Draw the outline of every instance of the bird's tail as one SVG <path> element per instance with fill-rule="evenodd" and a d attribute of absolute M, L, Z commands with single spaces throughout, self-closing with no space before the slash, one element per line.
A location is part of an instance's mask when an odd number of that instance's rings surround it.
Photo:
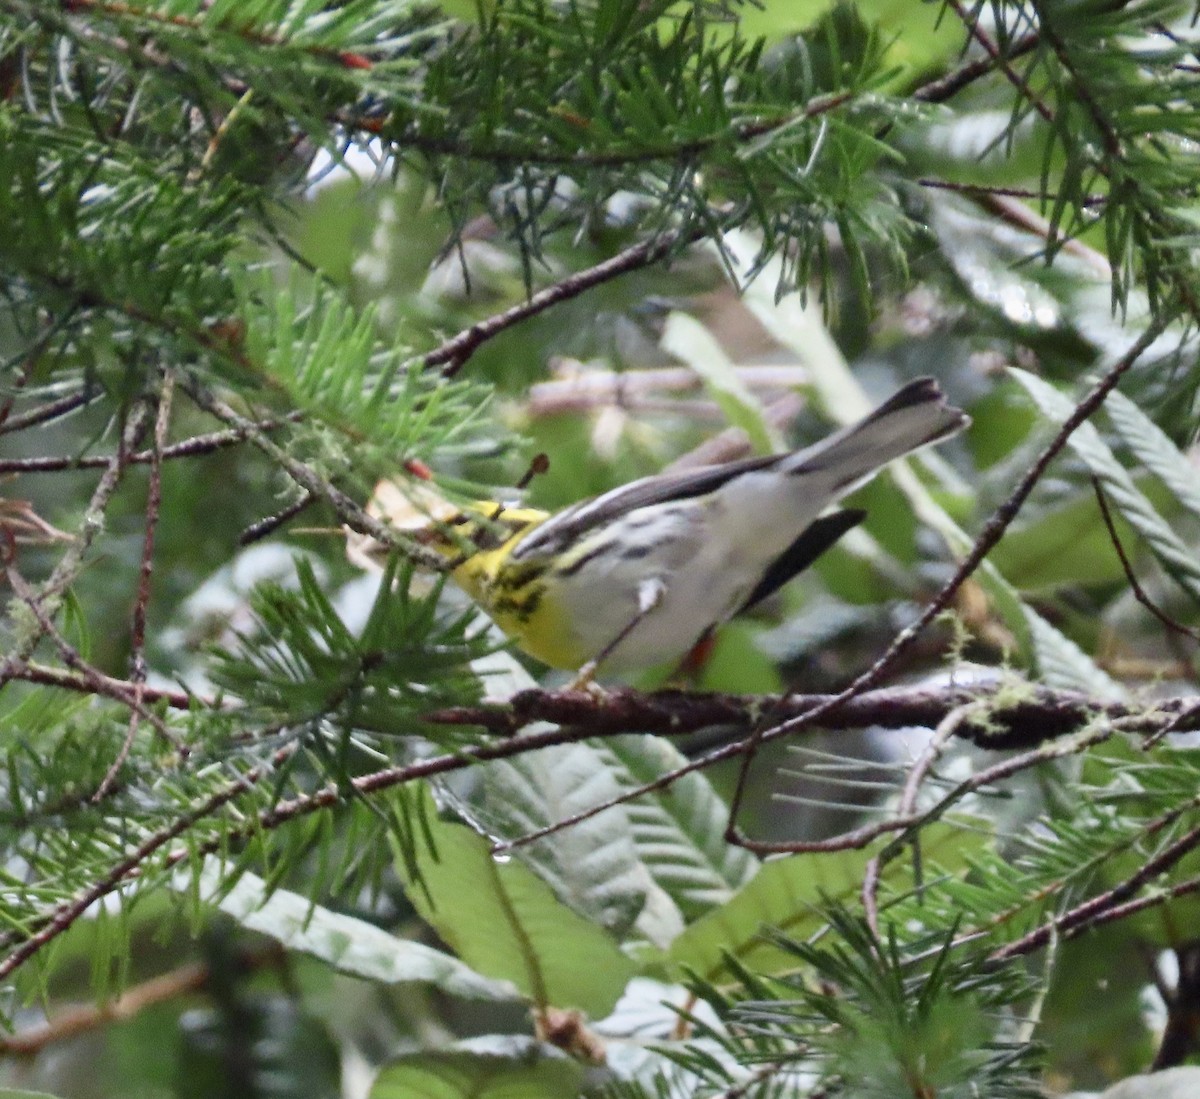
<path fill-rule="evenodd" d="M 780 466 L 785 472 L 800 474 L 829 473 L 834 481 L 833 490 L 840 492 L 894 460 L 958 432 L 970 423 L 969 415 L 949 404 L 933 378 L 918 378 L 906 385 L 861 421 L 842 430 L 815 445 L 790 455 Z"/>

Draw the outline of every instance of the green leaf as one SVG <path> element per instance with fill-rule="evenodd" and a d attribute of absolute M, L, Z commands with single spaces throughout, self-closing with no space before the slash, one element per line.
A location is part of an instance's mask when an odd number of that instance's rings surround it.
<path fill-rule="evenodd" d="M 1136 485 L 1131 475 L 1117 459 L 1091 423 L 1082 423 L 1069 437 L 1068 444 L 1100 480 L 1107 495 L 1115 506 L 1144 539 L 1171 578 L 1194 598 L 1200 602 L 1200 563 L 1192 549 L 1183 542 Z M 1045 415 L 1060 426 L 1074 412 L 1074 403 L 1045 381 L 1019 368 L 1010 368 L 1012 373 L 1026 388 Z"/>
<path fill-rule="evenodd" d="M 1024 609 L 1030 627 L 1040 678 L 1048 687 L 1089 692 L 1105 699 L 1118 700 L 1126 697 L 1126 691 L 1072 641 L 1051 625 L 1032 608 L 1026 605 Z"/>
<path fill-rule="evenodd" d="M 633 965 L 602 930 L 564 905 L 530 869 L 516 859 L 501 861 L 491 855 L 488 842 L 466 827 L 437 819 L 430 813 L 430 845 L 436 857 L 427 848 L 418 853 L 420 885 L 407 873 L 403 859 L 397 858 L 397 870 L 417 911 L 469 966 L 493 978 L 513 982 L 536 1006 L 578 1007 L 596 1018 L 610 1011 L 633 973 Z"/>
<path fill-rule="evenodd" d="M 1200 516 L 1200 471 L 1155 423 L 1131 400 L 1115 389 L 1106 399 L 1105 408 L 1109 418 L 1138 459 L 1168 487 L 1178 501 L 1195 515 Z"/>
<path fill-rule="evenodd" d="M 853 903 L 859 895 L 867 863 L 881 849 L 878 844 L 866 849 L 793 855 L 763 863 L 755 877 L 728 902 L 691 925 L 672 945 L 668 960 L 713 983 L 730 974 L 729 957 L 757 974 L 770 974 L 795 968 L 795 957 L 765 936 L 765 931 L 779 932 L 793 940 L 803 941 L 827 926 L 823 912 L 830 903 Z M 945 823 L 934 823 L 921 830 L 920 847 L 924 861 L 952 870 L 965 865 L 965 853 L 989 841 L 981 834 Z M 884 896 L 910 893 L 913 882 L 913 863 L 902 855 L 889 862 L 883 869 Z"/>
<path fill-rule="evenodd" d="M 729 808 L 702 774 L 693 772 L 677 780 L 666 792 L 642 796 L 625 806 L 637 852 L 657 883 L 666 891 L 689 923 L 727 900 L 753 877 L 760 863 L 746 849 L 729 844 L 724 837 Z M 686 763 L 686 759 L 670 741 L 658 736 L 632 734 L 613 738 L 598 746 L 599 753 L 607 755 L 622 787 L 628 789 L 648 783 Z"/>
<path fill-rule="evenodd" d="M 762 935 L 766 929 L 774 929 L 802 941 L 826 924 L 819 908 L 828 901 L 849 902 L 859 893 L 865 868 L 873 852 L 864 849 L 829 853 L 792 855 L 763 864 L 754 878 L 725 905 L 713 910 L 685 930 L 668 951 L 670 961 L 698 973 L 705 980 L 714 981 L 727 972 L 726 956 L 732 956 L 756 973 L 768 974 L 795 962 Z"/>
<path fill-rule="evenodd" d="M 757 453 L 768 454 L 785 450 L 782 440 L 769 424 L 759 401 L 746 387 L 738 376 L 735 365 L 724 352 L 718 342 L 699 321 L 683 313 L 674 312 L 668 317 L 661 341 L 664 349 L 684 362 L 702 379 L 707 390 L 725 414 L 731 424 L 744 430 Z"/>
<path fill-rule="evenodd" d="M 648 875 L 638 856 L 625 807 L 615 807 L 520 849 L 520 857 L 533 867 L 560 900 L 587 919 L 595 922 L 620 939 L 634 924 L 647 901 Z M 585 742 L 551 747 L 485 765 L 480 792 L 472 798 L 472 810 L 490 834 L 503 839 L 514 839 L 618 797 L 623 791 L 599 750 Z"/>
<path fill-rule="evenodd" d="M 446 1051 L 413 1053 L 399 1058 L 383 1068 L 371 1089 L 368 1099 L 576 1099 L 585 1067 L 548 1046 L 512 1038 L 507 1040 L 512 1049 L 510 1054 L 475 1052 L 462 1048 L 466 1043 Z"/>
<path fill-rule="evenodd" d="M 454 957 L 423 944 L 401 939 L 370 923 L 311 903 L 306 897 L 281 889 L 269 893 L 261 877 L 244 872 L 230 891 L 215 899 L 216 906 L 243 926 L 269 936 L 287 948 L 321 959 L 342 973 L 387 984 L 412 982 L 432 985 L 449 994 L 475 1000 L 502 1001 L 521 998 L 514 985 L 485 978 Z M 224 871 L 218 861 L 209 859 L 202 874 L 202 888 L 208 897 L 218 893 Z"/>
<path fill-rule="evenodd" d="M 1090 585 L 1107 585 L 1123 580 L 1125 574 L 1093 495 L 1089 494 L 1068 501 L 1051 509 L 1019 528 L 1011 528 L 990 554 L 990 558 L 1003 574 L 1014 578 L 1022 591 L 1036 591 L 1084 581 Z M 1114 516 L 1123 542 L 1132 532 L 1119 514 Z"/>

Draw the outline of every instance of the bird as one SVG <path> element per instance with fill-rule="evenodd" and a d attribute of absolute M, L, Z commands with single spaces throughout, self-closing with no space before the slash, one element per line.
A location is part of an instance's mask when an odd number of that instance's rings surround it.
<path fill-rule="evenodd" d="M 958 433 L 970 423 L 969 415 L 948 403 L 934 378 L 922 377 L 909 383 L 860 421 L 800 450 L 644 477 L 555 512 L 491 501 L 475 502 L 443 518 L 427 520 L 417 538 L 442 553 L 451 577 L 523 651 L 549 667 L 579 672 L 574 685 L 588 685 L 599 670 L 617 675 L 657 666 L 687 654 L 721 624 L 770 597 L 866 517 L 860 508 L 827 509 L 892 461 Z"/>

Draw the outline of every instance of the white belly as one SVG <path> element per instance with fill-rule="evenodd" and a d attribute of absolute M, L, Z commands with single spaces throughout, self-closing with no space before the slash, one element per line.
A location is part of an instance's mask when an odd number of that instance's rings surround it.
<path fill-rule="evenodd" d="M 779 507 L 780 478 L 739 477 L 737 495 L 722 492 L 670 505 L 675 512 L 658 523 L 646 522 L 652 507 L 632 512 L 620 522 L 626 529 L 618 535 L 630 556 L 608 554 L 581 567 L 570 587 L 570 617 L 586 640 L 587 660 L 595 659 L 627 629 L 628 633 L 604 659 L 600 671 L 631 671 L 676 659 L 687 653 L 707 629 L 728 619 L 740 608 L 769 565 L 783 552 L 824 506 L 828 499 L 812 500 L 814 506 L 792 500 Z M 639 597 L 654 580 L 661 585 L 658 604 L 641 614 Z M 636 553 L 652 541 L 654 548 L 642 557 Z"/>

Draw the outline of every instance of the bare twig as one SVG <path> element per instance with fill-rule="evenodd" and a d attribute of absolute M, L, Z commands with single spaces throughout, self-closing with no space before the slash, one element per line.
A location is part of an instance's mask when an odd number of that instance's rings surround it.
<path fill-rule="evenodd" d="M 98 1004 L 83 1004 L 59 1011 L 53 1019 L 10 1035 L 0 1036 L 0 1053 L 30 1057 L 57 1042 L 71 1039 L 112 1022 L 128 1019 L 148 1007 L 203 989 L 209 979 L 209 968 L 206 964 L 197 962 L 179 968 L 130 988 L 117 998 Z"/>
<path fill-rule="evenodd" d="M 1028 188 L 957 182 L 922 176 L 915 181 L 921 186 L 930 189 L 945 190 L 974 197 L 980 197 L 1016 199 L 1043 202 L 1052 202 L 1056 198 L 1055 194 Z M 1087 207 L 1103 205 L 1109 201 L 1109 196 L 1104 194 L 1092 194 L 1081 197 L 1080 204 Z"/>
<path fill-rule="evenodd" d="M 276 513 L 255 522 L 243 530 L 238 537 L 238 544 L 242 546 L 250 545 L 269 536 L 293 518 L 300 514 L 318 500 L 314 493 L 306 490 L 300 497 Z"/>
<path fill-rule="evenodd" d="M 508 309 L 470 326 L 424 355 L 423 362 L 426 367 L 443 366 L 446 377 L 455 375 L 481 345 L 512 326 L 561 302 L 575 297 L 592 288 L 628 272 L 652 265 L 670 254 L 673 250 L 699 238 L 703 233 L 702 229 L 694 228 L 686 232 L 675 230 L 665 232 L 631 246 L 602 262 L 584 270 L 567 276 Z"/>
<path fill-rule="evenodd" d="M 917 88 L 911 96 L 916 100 L 929 103 L 941 103 L 947 101 L 970 84 L 994 71 L 997 66 L 997 59 L 989 53 L 987 56 L 964 63 L 956 69 Z M 1010 62 L 1036 49 L 1040 42 L 1040 33 L 1030 32 L 1011 44 L 1004 56 Z"/>
<path fill-rule="evenodd" d="M 86 508 L 78 536 L 69 544 L 50 575 L 33 597 L 31 605 L 51 619 L 57 612 L 66 589 L 74 580 L 94 539 L 103 527 L 106 510 L 126 468 L 128 451 L 134 446 L 149 418 L 148 407 L 140 401 L 131 410 L 126 421 L 118 453 L 110 459 Z M 32 654 L 44 633 L 43 629 L 28 629 L 19 639 L 0 665 L 0 687 L 10 679 Z"/>
<path fill-rule="evenodd" d="M 1046 121 L 1053 122 L 1055 114 L 1030 89 L 1024 79 L 1011 65 L 1011 60 L 1016 56 L 1011 49 L 1007 55 L 1003 54 L 991 37 L 979 27 L 978 11 L 968 11 L 960 0 L 947 0 L 947 6 L 954 11 L 969 33 L 987 54 L 993 66 L 1003 73 L 1008 80 L 1019 90 Z M 1037 45 L 1036 37 L 1032 47 Z"/>
<path fill-rule="evenodd" d="M 980 206 L 1017 228 L 1053 242 L 1066 253 L 1074 256 L 1085 264 L 1097 275 L 1105 279 L 1112 278 L 1112 268 L 1108 258 L 1076 237 L 1060 236 L 1050 222 L 1018 199 L 995 193 L 980 193 L 977 197 Z"/>
<path fill-rule="evenodd" d="M 947 745 L 970 714 L 972 704 L 964 704 L 949 712 L 940 723 L 909 771 L 896 807 L 895 816 L 901 818 L 912 816 L 922 783 Z M 879 937 L 878 914 L 878 892 L 885 856 L 893 852 L 880 852 L 869 861 L 865 870 L 861 893 L 866 919 L 874 936 Z"/>
<path fill-rule="evenodd" d="M 46 423 L 66 415 L 100 398 L 104 394 L 101 388 L 97 387 L 93 389 L 84 389 L 26 411 L 20 414 L 9 416 L 0 427 L 0 434 L 13 433 L 29 427 Z"/>
<path fill-rule="evenodd" d="M 1177 621 L 1161 610 L 1145 592 L 1140 583 L 1118 535 L 1108 503 L 1099 478 L 1093 475 L 1091 479 L 1098 505 L 1112 545 L 1117 554 L 1134 597 L 1140 603 L 1158 620 L 1169 629 L 1195 641 L 1200 641 L 1200 632 Z"/>
<path fill-rule="evenodd" d="M 159 716 L 146 709 L 143 703 L 144 691 L 139 691 L 137 683 L 113 680 L 83 658 L 76 648 L 70 644 L 57 628 L 53 620 L 38 600 L 37 594 L 18 572 L 9 551 L 4 557 L 5 575 L 13 591 L 29 610 L 41 631 L 41 636 L 48 637 L 58 650 L 62 658 L 87 684 L 88 692 L 114 698 L 130 709 L 131 713 L 150 722 L 164 739 L 177 748 L 183 750 Z M 15 674 L 12 678 L 28 678 Z"/>
<path fill-rule="evenodd" d="M 112 460 L 112 456 L 40 456 L 0 460 L 0 474 L 50 472 L 94 468 L 106 468 Z M 247 430 L 232 429 L 192 437 L 163 448 L 161 456 L 163 460 L 205 455 L 247 441 Z M 281 419 L 270 419 L 254 422 L 254 429 L 261 431 L 273 431 L 285 423 L 300 420 L 302 413 L 297 412 Z M 150 464 L 154 458 L 152 449 L 127 455 L 126 465 Z"/>
<path fill-rule="evenodd" d="M 147 610 L 151 593 L 150 587 L 153 571 L 155 534 L 161 506 L 162 455 L 169 427 L 175 382 L 174 370 L 168 368 L 163 375 L 155 424 L 145 512 L 145 528 L 137 591 L 131 617 L 130 681 L 133 685 L 133 703 L 125 738 L 117 754 L 93 796 L 93 801 L 102 801 L 127 759 L 140 724 L 147 671 L 145 660 L 145 635 Z"/>
<path fill-rule="evenodd" d="M 134 686 L 128 681 L 109 676 L 90 666 L 90 673 L 73 672 L 31 661 L 27 662 L 11 675 L 12 679 L 50 686 L 85 694 L 95 694 L 128 704 L 132 696 Z M 184 692 L 143 686 L 143 701 L 149 702 L 164 701 L 173 709 L 188 710 L 195 703 L 209 706 L 214 704 L 208 701 L 196 699 Z"/>
<path fill-rule="evenodd" d="M 99 1003 L 80 1004 L 61 1010 L 43 1023 L 0 1038 L 0 1053 L 21 1056 L 33 1056 L 54 1043 L 69 1040 L 112 1023 L 127 1020 L 149 1008 L 205 989 L 211 978 L 211 967 L 201 961 L 185 965 L 130 987 L 114 999 Z M 237 960 L 238 967 L 248 973 L 265 965 L 277 964 L 283 956 L 282 948 L 275 943 L 262 950 L 240 956 Z"/>
<path fill-rule="evenodd" d="M 1055 937 L 1067 937 L 1095 924 L 1097 918 L 1131 898 L 1142 888 L 1200 846 L 1200 824 L 1142 864 L 1137 870 L 1115 886 L 1061 914 L 1015 941 L 992 952 L 990 960 L 1000 962 L 1040 949 Z"/>

